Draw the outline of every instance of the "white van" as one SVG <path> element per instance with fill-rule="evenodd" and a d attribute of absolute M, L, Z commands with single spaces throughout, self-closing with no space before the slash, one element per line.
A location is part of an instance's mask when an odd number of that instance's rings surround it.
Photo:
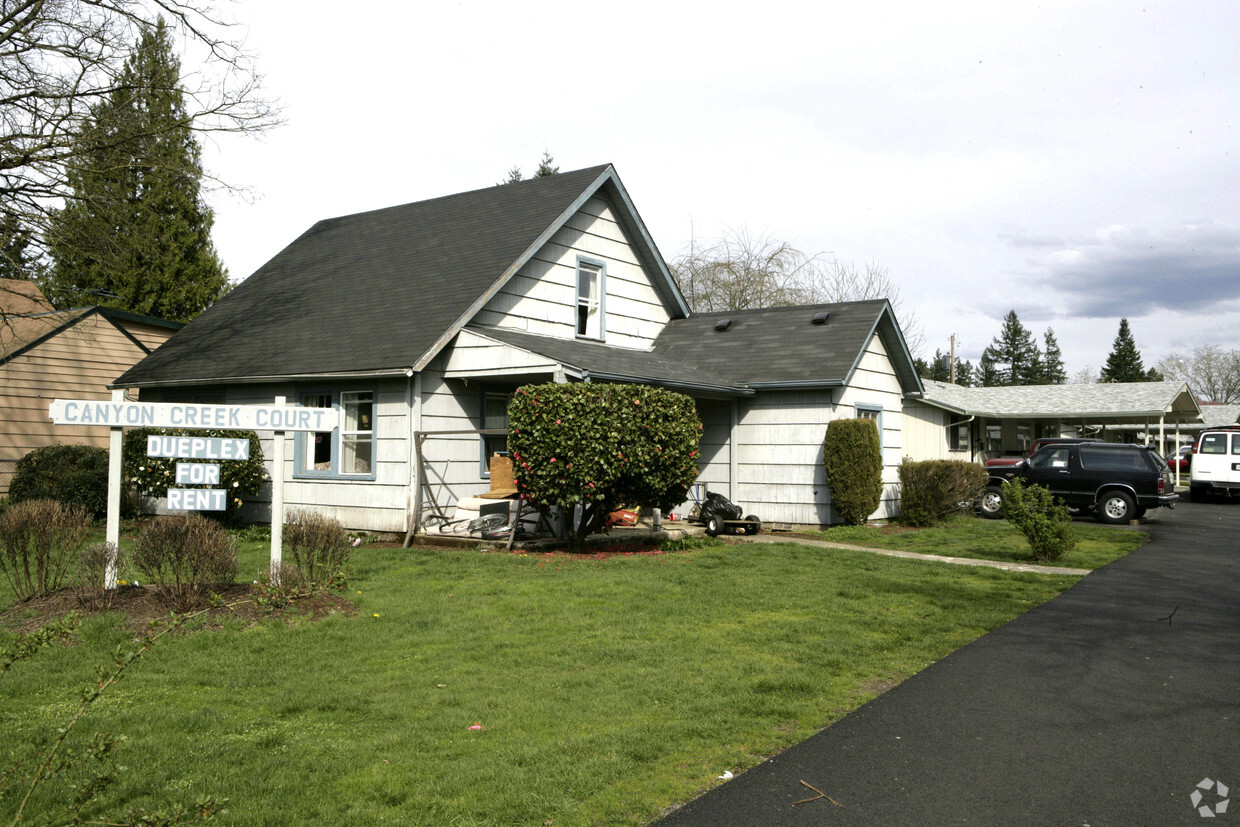
<path fill-rule="evenodd" d="M 1240 495 L 1240 426 L 1228 426 L 1203 431 L 1198 440 L 1190 463 L 1190 500 L 1196 502 L 1204 501 L 1211 493 L 1231 496 Z"/>

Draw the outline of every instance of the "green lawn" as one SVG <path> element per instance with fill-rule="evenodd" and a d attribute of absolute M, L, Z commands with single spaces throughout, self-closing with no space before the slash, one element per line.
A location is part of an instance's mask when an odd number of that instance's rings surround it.
<path fill-rule="evenodd" d="M 809 535 L 819 539 L 845 544 L 898 550 L 935 555 L 1026 563 L 1039 563 L 1030 557 L 1029 543 L 1017 529 L 1005 520 L 988 520 L 972 517 L 955 517 L 939 528 L 908 529 L 898 526 L 835 527 Z M 1075 548 L 1050 565 L 1093 570 L 1125 555 L 1144 544 L 1148 539 L 1148 534 L 1126 528 L 1074 521 L 1073 528 L 1078 540 Z"/>
<path fill-rule="evenodd" d="M 836 720 L 869 699 L 881 684 L 897 682 L 1070 586 L 1075 579 L 934 564 L 787 544 L 719 547 L 666 554 L 597 558 L 415 549 L 359 548 L 349 592 L 360 613 L 290 626 L 274 623 L 165 638 L 108 693 L 75 737 L 99 728 L 127 735 L 119 760 L 128 767 L 110 801 L 146 806 L 207 793 L 229 798 L 228 824 L 642 824 L 711 787 L 725 770 L 740 771 Z M 133 632 L 113 617 L 84 621 L 78 645 L 52 647 L 0 677 L 0 761 L 69 718 L 77 691 Z M 262 543 L 246 543 L 241 577 L 251 579 L 267 553 Z M 51 800 L 65 796 L 63 780 L 52 780 L 43 791 Z M 12 795 L 0 800 L 0 813 L 13 811 Z"/>

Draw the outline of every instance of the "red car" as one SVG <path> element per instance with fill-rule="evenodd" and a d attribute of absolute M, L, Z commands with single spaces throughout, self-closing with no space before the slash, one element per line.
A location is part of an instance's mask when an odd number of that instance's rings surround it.
<path fill-rule="evenodd" d="M 1173 471 L 1178 471 L 1181 473 L 1189 473 L 1191 466 L 1191 462 L 1194 446 L 1190 445 L 1182 446 L 1182 447 L 1168 459 L 1168 466 Z"/>

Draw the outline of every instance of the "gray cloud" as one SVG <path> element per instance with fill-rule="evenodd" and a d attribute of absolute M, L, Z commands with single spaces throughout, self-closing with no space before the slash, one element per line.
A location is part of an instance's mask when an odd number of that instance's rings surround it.
<path fill-rule="evenodd" d="M 1208 221 L 1155 230 L 1137 227 L 1113 226 L 1098 230 L 1093 236 L 1067 239 L 1009 235 L 1002 240 L 1009 246 L 1024 251 L 1032 267 L 1041 273 L 1040 284 L 1056 293 L 1059 312 L 1076 317 L 1110 318 L 1142 316 L 1159 309 L 1184 312 L 1205 310 L 1218 311 L 1223 302 L 1240 301 L 1240 229 Z"/>

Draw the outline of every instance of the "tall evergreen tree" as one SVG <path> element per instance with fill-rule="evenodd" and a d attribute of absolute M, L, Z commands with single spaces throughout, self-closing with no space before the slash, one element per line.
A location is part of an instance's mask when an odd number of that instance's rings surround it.
<path fill-rule="evenodd" d="M 0 279 L 33 280 L 39 272 L 39 266 L 37 260 L 30 250 L 31 237 L 29 231 L 15 214 L 5 212 L 0 218 Z"/>
<path fill-rule="evenodd" d="M 227 289 L 227 276 L 210 239 L 214 213 L 200 199 L 201 151 L 186 112 L 178 59 L 174 53 L 169 31 L 161 17 L 154 27 L 145 30 L 125 64 L 117 88 L 94 108 L 77 146 L 69 177 L 74 195 L 52 219 L 48 241 L 54 267 L 44 283 L 44 293 L 58 306 L 99 304 L 178 321 L 189 321 L 222 295 Z"/>
<path fill-rule="evenodd" d="M 1062 357 L 1062 353 L 1052 328 L 1048 327 L 1044 335 L 1044 349 L 1041 364 L 1041 371 L 1040 384 L 1064 384 L 1067 379 L 1066 371 Z"/>
<path fill-rule="evenodd" d="M 1006 315 L 1001 331 L 984 351 L 982 358 L 982 385 L 991 386 L 1025 385 L 1038 384 L 1041 377 L 1041 356 L 1031 333 L 1019 320 L 1014 309 Z"/>
<path fill-rule="evenodd" d="M 554 175 L 559 172 L 559 167 L 555 165 L 553 157 L 546 150 L 533 177 L 546 177 Z"/>
<path fill-rule="evenodd" d="M 1101 371 L 1101 382 L 1138 382 L 1155 381 L 1145 369 L 1127 320 L 1122 317 L 1117 335 L 1113 343 L 1113 349 Z"/>

